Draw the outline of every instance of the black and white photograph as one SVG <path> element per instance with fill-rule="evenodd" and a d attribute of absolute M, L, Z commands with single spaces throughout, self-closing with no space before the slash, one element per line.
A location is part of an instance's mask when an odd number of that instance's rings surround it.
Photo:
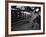
<path fill-rule="evenodd" d="M 40 17 L 41 13 L 40 15 L 41 11 L 41 7 L 36 7 L 24 6 L 11 6 L 11 31 L 15 31 L 28 30 L 40 30 L 41 29 L 40 26 L 41 26 L 40 21 L 40 19 L 41 15 Z"/>
<path fill-rule="evenodd" d="M 8 3 L 8 34 L 24 34 L 35 33 L 39 33 L 43 32 L 43 4 L 33 4 L 21 3 Z"/>

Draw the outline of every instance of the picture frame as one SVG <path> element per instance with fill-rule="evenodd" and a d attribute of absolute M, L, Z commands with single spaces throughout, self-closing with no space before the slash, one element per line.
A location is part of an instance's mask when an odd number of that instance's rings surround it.
<path fill-rule="evenodd" d="M 6 36 L 38 35 L 38 34 L 44 34 L 45 33 L 45 3 L 44 2 L 26 2 L 26 1 L 25 2 L 24 1 L 7 1 L 5 2 L 5 34 Z M 40 7 L 39 11 L 40 10 L 40 13 L 41 15 L 40 15 L 41 17 L 40 17 L 41 21 L 40 22 L 42 23 L 40 24 L 40 28 L 42 28 L 40 30 L 39 29 L 38 30 L 37 29 L 35 30 L 35 29 L 31 29 L 31 30 L 30 29 L 29 30 L 27 29 L 26 31 L 25 28 L 24 29 L 19 29 L 17 30 L 17 29 L 14 30 L 14 29 L 12 29 L 11 25 L 13 26 L 13 25 L 11 21 L 13 21 L 14 19 L 11 18 L 13 17 L 13 14 L 12 14 L 13 11 L 12 11 L 12 8 L 15 8 L 15 6 L 18 8 L 21 9 L 21 11 L 23 11 L 23 9 L 22 9 L 24 7 L 24 8 L 28 6 L 29 7 L 33 9 L 37 7 L 39 8 Z M 28 10 L 24 10 L 24 13 L 25 11 L 27 12 L 27 11 L 29 12 Z M 15 17 L 18 17 L 18 16 L 15 16 Z M 29 14 L 30 16 L 31 14 Z M 26 15 L 25 17 L 27 17 Z M 15 25 L 15 26 L 18 24 Z M 12 6 L 12 7 L 11 6 Z M 14 7 L 13 6 L 14 6 Z M 21 8 L 22 7 L 22 8 Z M 32 8 L 33 7 L 33 8 Z M 14 9 L 13 9 L 14 10 Z M 17 10 L 18 11 L 18 10 Z M 27 13 L 28 14 L 28 13 Z M 10 15 L 11 14 L 11 15 Z M 33 16 L 33 15 L 32 15 Z M 12 19 L 12 20 L 11 19 Z M 41 21 L 42 21 L 42 22 Z M 29 24 L 28 24 L 29 25 Z M 24 26 L 23 26 L 24 27 Z M 14 27 L 15 28 L 15 27 Z M 35 28 L 35 27 L 34 28 Z M 40 31 L 41 30 L 41 31 Z"/>

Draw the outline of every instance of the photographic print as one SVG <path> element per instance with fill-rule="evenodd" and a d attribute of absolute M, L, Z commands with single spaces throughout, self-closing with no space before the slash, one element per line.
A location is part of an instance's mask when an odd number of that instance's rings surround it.
<path fill-rule="evenodd" d="M 41 26 L 40 22 L 41 18 L 40 19 L 41 15 L 40 17 L 41 13 L 41 7 L 37 7 L 36 5 L 36 7 L 24 6 L 14 5 L 16 6 L 11 6 L 11 31 L 16 31 L 29 30 L 40 30 L 41 29 L 40 26 Z"/>
<path fill-rule="evenodd" d="M 17 35 L 21 34 L 19 35 L 24 34 L 34 34 L 32 33 L 36 34 L 34 33 L 38 34 L 36 33 L 40 34 L 38 33 L 43 33 L 44 29 L 44 26 L 43 23 L 44 25 L 43 20 L 44 22 L 43 18 L 44 20 L 43 15 L 44 15 L 43 12 L 44 12 L 43 8 L 43 4 L 38 3 L 40 4 L 38 4 L 34 3 L 36 4 L 25 2 L 26 3 L 22 2 L 24 3 L 20 2 L 12 2 L 14 3 L 10 2 L 8 4 L 8 34 L 9 34 L 13 35 L 11 34 L 15 35 L 19 34 Z"/>

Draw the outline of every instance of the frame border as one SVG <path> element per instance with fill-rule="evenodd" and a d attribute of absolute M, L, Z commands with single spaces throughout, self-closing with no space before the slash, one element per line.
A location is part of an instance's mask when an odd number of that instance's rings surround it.
<path fill-rule="evenodd" d="M 5 0 L 5 37 L 12 36 L 18 36 L 29 35 L 34 35 L 45 34 L 45 3 L 43 2 L 32 2 L 20 1 L 11 1 Z M 8 31 L 8 3 L 22 3 L 33 4 L 42 4 L 43 6 L 43 32 L 41 33 L 34 33 L 22 34 L 10 34 L 9 36 Z"/>

